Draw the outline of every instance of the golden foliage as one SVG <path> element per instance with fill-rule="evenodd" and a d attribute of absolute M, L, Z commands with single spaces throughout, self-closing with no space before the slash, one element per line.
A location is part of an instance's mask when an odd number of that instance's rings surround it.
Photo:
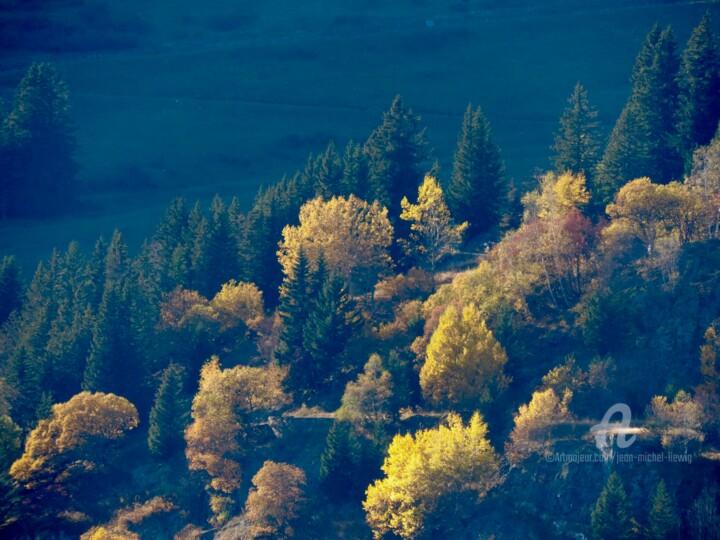
<path fill-rule="evenodd" d="M 537 190 L 527 193 L 523 198 L 523 204 L 525 208 L 525 223 L 529 222 L 536 218 L 544 219 L 562 217 L 572 210 L 578 210 L 587 204 L 590 199 L 590 195 L 586 188 L 586 180 L 583 173 L 574 173 L 567 171 L 559 174 L 548 172 L 540 178 L 540 184 Z"/>
<path fill-rule="evenodd" d="M 568 407 L 569 403 L 572 398 L 572 390 L 566 389 L 561 400 L 551 387 L 545 390 L 534 392 L 531 401 L 527 404 L 520 407 L 515 418 L 515 426 L 510 435 L 510 440 L 505 447 L 506 456 L 512 464 L 517 464 L 526 459 L 534 453 L 545 451 L 551 448 L 554 440 L 553 427 L 558 424 L 568 421 L 571 417 Z"/>
<path fill-rule="evenodd" d="M 306 483 L 306 475 L 300 468 L 284 463 L 276 463 L 272 461 L 266 461 L 252 480 L 253 486 L 249 493 L 245 508 L 245 517 L 249 523 L 252 537 L 264 537 L 270 535 L 274 537 L 292 537 L 294 532 L 291 526 L 292 521 L 297 518 L 297 512 L 304 499 L 303 487 Z"/>
<path fill-rule="evenodd" d="M 400 218 L 411 223 L 410 241 L 404 243 L 405 250 L 409 255 L 414 257 L 433 272 L 437 263 L 447 256 L 457 253 L 457 247 L 461 244 L 463 235 L 468 226 L 467 222 L 455 226 L 445 201 L 442 190 L 437 180 L 430 175 L 426 175 L 422 184 L 419 189 L 417 204 L 411 204 L 405 196 L 401 202 L 402 211 Z"/>
<path fill-rule="evenodd" d="M 241 473 L 237 458 L 243 453 L 238 440 L 243 434 L 243 423 L 251 414 L 261 410 L 270 410 L 280 407 L 288 402 L 290 398 L 281 390 L 286 371 L 275 365 L 264 367 L 239 366 L 222 371 L 217 357 L 213 357 L 202 369 L 199 390 L 192 403 L 192 422 L 185 431 L 187 446 L 186 453 L 190 470 L 205 470 L 211 478 L 211 488 L 229 494 L 240 487 Z"/>
<path fill-rule="evenodd" d="M 507 354 L 488 328 L 482 315 L 474 303 L 464 307 L 461 313 L 451 304 L 440 318 L 438 326 L 431 338 L 427 350 L 427 358 L 420 373 L 420 382 L 424 398 L 437 407 L 449 407 L 456 410 L 468 410 L 490 400 L 492 391 L 506 385 L 503 368 L 507 360 Z"/>
<path fill-rule="evenodd" d="M 82 392 L 71 398 L 68 402 L 54 405 L 50 417 L 41 421 L 28 437 L 22 457 L 13 464 L 10 472 L 14 479 L 20 482 L 30 483 L 36 475 L 62 473 L 56 461 L 64 455 L 83 446 L 94 439 L 117 439 L 139 424 L 137 409 L 127 399 L 111 394 Z"/>
<path fill-rule="evenodd" d="M 366 512 L 366 519 L 377 539 L 391 532 L 405 539 L 416 538 L 434 515 L 445 498 L 451 495 L 462 494 L 480 501 L 489 489 L 498 483 L 498 457 L 487 439 L 487 427 L 479 413 L 475 413 L 466 427 L 460 417 L 454 414 L 448 415 L 447 424 L 431 430 L 422 430 L 413 435 L 398 435 L 393 439 L 382 467 L 385 477 L 368 488 L 363 506 Z M 447 515 L 443 515 L 443 520 L 452 519 Z"/>
<path fill-rule="evenodd" d="M 378 277 L 389 270 L 391 263 L 388 249 L 392 242 L 393 228 L 387 216 L 387 209 L 381 207 L 377 201 L 371 204 L 351 195 L 347 199 L 343 197 L 334 197 L 327 202 L 319 197 L 304 204 L 300 211 L 298 226 L 286 226 L 283 231 L 283 237 L 278 254 L 279 260 L 285 274 L 289 275 L 294 262 L 302 248 L 309 262 L 311 271 L 315 270 L 319 257 L 324 257 L 329 270 L 355 282 L 360 286 L 369 290 L 373 287 Z"/>
<path fill-rule="evenodd" d="M 216 312 L 221 325 L 221 330 L 226 330 L 235 326 L 241 321 L 250 328 L 256 328 L 262 320 L 264 313 L 264 309 L 262 293 L 255 284 L 242 282 L 238 283 L 232 279 L 229 283 L 223 284 L 221 289 L 210 302 L 210 307 Z"/>
<path fill-rule="evenodd" d="M 168 512 L 176 508 L 173 503 L 161 497 L 156 497 L 144 503 L 137 503 L 130 507 L 122 509 L 115 513 L 114 517 L 109 523 L 102 526 L 94 527 L 80 536 L 80 540 L 140 540 L 140 535 L 128 529 L 131 524 L 137 525 L 147 518 L 157 513 Z"/>
<path fill-rule="evenodd" d="M 670 448 L 681 448 L 686 450 L 691 443 L 701 443 L 706 436 L 702 430 L 704 421 L 702 406 L 685 391 L 679 391 L 670 404 L 666 396 L 656 396 L 652 398 L 650 408 L 650 417 L 649 422 L 660 434 L 663 447 Z"/>

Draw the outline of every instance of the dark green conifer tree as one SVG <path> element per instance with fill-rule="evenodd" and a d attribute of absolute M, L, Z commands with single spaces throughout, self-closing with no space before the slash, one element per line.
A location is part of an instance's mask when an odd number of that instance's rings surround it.
<path fill-rule="evenodd" d="M 585 172 L 586 176 L 591 176 L 598 161 L 600 146 L 600 140 L 599 123 L 597 119 L 598 114 L 595 108 L 590 105 L 585 88 L 578 81 L 567 101 L 568 105 L 565 109 L 560 119 L 560 130 L 555 136 L 555 140 L 552 148 L 556 154 L 551 158 L 556 171 L 571 171 L 575 173 Z"/>
<path fill-rule="evenodd" d="M 311 154 L 308 159 L 308 163 L 304 172 L 305 182 L 312 187 L 316 195 L 322 196 L 326 200 L 335 195 L 340 195 L 342 191 L 343 167 L 342 160 L 335 148 L 335 144 L 332 140 L 324 152 L 315 157 Z"/>
<path fill-rule="evenodd" d="M 652 501 L 649 516 L 649 538 L 656 540 L 669 540 L 677 537 L 677 530 L 679 522 L 675 511 L 673 501 L 666 487 L 665 482 L 661 479 L 658 483 Z"/>
<path fill-rule="evenodd" d="M 309 294 L 311 277 L 307 258 L 302 248 L 292 266 L 290 274 L 284 278 L 280 294 L 278 313 L 282 326 L 278 345 L 275 351 L 275 358 L 282 365 L 290 366 L 290 373 L 287 381 L 290 388 L 301 387 L 307 387 L 306 354 L 303 348 L 303 329 L 306 323 L 310 308 Z"/>
<path fill-rule="evenodd" d="M 602 158 L 598 164 L 592 185 L 595 202 L 603 209 L 612 199 L 619 188 L 630 180 L 647 175 L 655 182 L 666 183 L 679 177 L 682 171 L 682 161 L 676 147 L 677 136 L 675 120 L 678 108 L 678 94 L 677 75 L 679 66 L 674 35 L 670 27 L 661 32 L 657 24 L 648 35 L 636 60 L 632 77 L 632 93 L 613 130 Z"/>
<path fill-rule="evenodd" d="M 715 134 L 720 120 L 720 65 L 718 57 L 716 40 L 711 28 L 710 13 L 706 13 L 692 34 L 682 59 L 680 82 L 680 110 L 678 116 L 679 143 L 686 167 L 686 172 L 692 165 L 692 155 L 695 148 L 708 144 Z"/>
<path fill-rule="evenodd" d="M 23 304 L 24 288 L 20 269 L 16 262 L 15 258 L 11 256 L 5 256 L 0 263 L 0 325 L 5 322 L 13 311 L 19 311 Z"/>
<path fill-rule="evenodd" d="M 104 290 L 105 276 L 105 261 L 107 257 L 107 243 L 101 235 L 96 241 L 93 252 L 88 262 L 87 273 L 88 278 L 91 289 L 91 304 L 94 310 L 97 310 L 102 299 L 102 295 Z"/>
<path fill-rule="evenodd" d="M 402 98 L 399 94 L 394 99 L 389 110 L 383 116 L 383 123 L 375 129 L 365 144 L 364 149 L 368 164 L 368 177 L 373 196 L 388 208 L 390 219 L 396 222 L 401 211 L 400 202 L 404 196 L 412 196 L 416 191 L 423 178 L 423 164 L 428 157 L 425 129 L 420 127 L 420 117 L 414 114 L 412 110 L 406 107 Z"/>
<path fill-rule="evenodd" d="M 171 363 L 162 373 L 149 418 L 148 445 L 150 452 L 159 457 L 167 457 L 180 450 L 184 447 L 184 430 L 189 420 L 189 403 L 184 394 L 184 370 L 179 365 Z"/>
<path fill-rule="evenodd" d="M 349 292 L 346 282 L 339 276 L 330 275 L 326 279 L 320 294 L 314 301 L 304 326 L 302 344 L 308 363 L 303 370 L 308 376 L 309 390 L 313 391 L 318 390 L 329 383 L 335 381 L 337 374 L 342 366 L 343 354 L 350 339 L 361 325 L 361 317 Z"/>
<path fill-rule="evenodd" d="M 33 63 L 18 86 L 13 108 L 3 121 L 3 144 L 6 163 L 13 165 L 2 176 L 2 192 L 7 191 L 0 213 L 7 215 L 25 216 L 44 215 L 62 210 L 74 197 L 76 190 L 75 177 L 78 167 L 74 159 L 75 141 L 70 114 L 68 90 L 54 67 L 47 63 Z"/>
<path fill-rule="evenodd" d="M 352 194 L 361 199 L 373 203 L 374 197 L 370 189 L 368 175 L 368 165 L 366 157 L 360 144 L 350 141 L 346 147 L 343 159 L 342 194 L 346 196 Z"/>
<path fill-rule="evenodd" d="M 9 474 L 9 470 L 13 462 L 21 456 L 22 452 L 21 440 L 22 430 L 6 415 L 0 415 L 0 536 L 4 535 L 7 531 L 12 530 L 12 525 L 19 519 L 21 512 L 21 499 L 19 491 Z M 7 538 L 14 537 L 12 533 L 8 533 Z"/>
<path fill-rule="evenodd" d="M 454 220 L 459 223 L 469 222 L 472 233 L 480 233 L 488 231 L 498 223 L 501 207 L 505 197 L 504 168 L 498 147 L 493 143 L 490 125 L 479 106 L 475 110 L 470 103 L 466 110 L 454 157 L 453 170 L 447 192 L 447 198 Z"/>
<path fill-rule="evenodd" d="M 621 540 L 633 537 L 633 525 L 632 510 L 620 476 L 614 472 L 609 477 L 592 513 L 592 527 L 593 537 L 599 540 Z"/>
<path fill-rule="evenodd" d="M 358 488 L 359 470 L 362 458 L 362 448 L 351 424 L 346 421 L 334 421 L 327 435 L 325 448 L 320 459 L 320 478 L 323 489 L 333 496 L 349 498 L 353 496 Z"/>

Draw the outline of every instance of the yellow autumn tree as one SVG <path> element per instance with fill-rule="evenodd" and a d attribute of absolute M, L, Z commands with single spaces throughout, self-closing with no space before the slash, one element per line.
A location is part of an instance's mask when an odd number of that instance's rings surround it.
<path fill-rule="evenodd" d="M 422 184 L 419 188 L 417 203 L 412 205 L 405 196 L 401 202 L 402 211 L 400 219 L 410 222 L 411 233 L 408 240 L 403 240 L 403 246 L 407 254 L 419 262 L 422 267 L 434 272 L 437 264 L 445 257 L 457 253 L 457 248 L 462 242 L 463 234 L 468 227 L 467 222 L 457 225 L 453 222 L 451 215 L 444 198 L 442 189 L 437 180 L 431 175 L 426 175 Z"/>
<path fill-rule="evenodd" d="M 462 419 L 457 414 L 449 414 L 446 424 L 434 429 L 420 431 L 415 434 L 397 435 L 391 443 L 382 468 L 384 477 L 368 487 L 363 505 L 367 519 L 376 540 L 391 532 L 404 539 L 415 539 L 425 530 L 443 528 L 446 534 L 450 528 L 460 500 L 471 504 L 482 499 L 491 488 L 499 482 L 498 472 L 499 458 L 487 438 L 487 427 L 479 413 L 475 413 L 467 425 L 463 425 Z"/>
<path fill-rule="evenodd" d="M 216 314 L 221 326 L 221 330 L 226 330 L 243 323 L 250 328 L 255 328 L 263 318 L 264 310 L 262 293 L 255 284 L 231 280 L 227 283 L 223 284 L 221 289 L 210 302 L 210 306 Z"/>
<path fill-rule="evenodd" d="M 549 450 L 553 446 L 555 433 L 552 428 L 571 419 L 571 415 L 568 408 L 573 393 L 566 389 L 561 399 L 551 387 L 545 390 L 534 392 L 530 402 L 520 407 L 515 418 L 515 425 L 505 446 L 506 456 L 511 464 L 515 465 L 526 459 L 533 454 Z"/>
<path fill-rule="evenodd" d="M 648 422 L 660 436 L 663 447 L 687 452 L 689 446 L 696 446 L 705 440 L 703 407 L 688 393 L 681 390 L 670 403 L 666 396 L 654 396 L 651 401 Z"/>
<path fill-rule="evenodd" d="M 303 487 L 306 483 L 306 476 L 302 469 L 286 463 L 276 463 L 272 461 L 266 461 L 252 480 L 253 487 L 250 491 L 246 502 L 244 517 L 248 524 L 252 538 L 288 538 L 294 536 L 293 521 L 297 518 L 299 509 L 304 500 Z"/>
<path fill-rule="evenodd" d="M 291 275 L 293 265 L 302 249 L 312 272 L 316 268 L 319 257 L 323 257 L 329 271 L 338 274 L 350 282 L 355 290 L 366 291 L 371 290 L 378 278 L 389 270 L 391 261 L 388 251 L 393 239 L 393 228 L 387 216 L 387 210 L 377 202 L 370 204 L 350 194 L 349 198 L 335 197 L 325 202 L 320 196 L 304 204 L 300 211 L 298 226 L 288 226 L 284 228 L 278 256 L 285 275 Z"/>
<path fill-rule="evenodd" d="M 489 330 L 481 313 L 474 304 L 469 304 L 460 311 L 453 305 L 449 306 L 440 318 L 438 326 L 431 338 L 427 348 L 426 359 L 420 373 L 420 382 L 424 398 L 435 407 L 448 407 L 454 410 L 467 411 L 491 400 L 494 391 L 506 386 L 507 381 L 503 373 L 504 366 L 507 361 L 507 355 L 504 349 Z"/>
<path fill-rule="evenodd" d="M 69 464 L 73 464 L 74 470 L 78 464 L 84 472 L 95 467 L 95 460 L 102 457 L 99 447 L 103 446 L 104 441 L 118 439 L 137 426 L 139 421 L 136 407 L 126 399 L 112 394 L 83 392 L 74 396 L 67 402 L 54 405 L 50 417 L 40 421 L 37 427 L 31 432 L 26 441 L 23 455 L 11 466 L 10 473 L 15 480 L 30 488 L 40 483 L 62 482 L 70 473 Z"/>
<path fill-rule="evenodd" d="M 579 209 L 586 205 L 590 199 L 590 195 L 586 187 L 586 180 L 583 173 L 574 173 L 567 171 L 559 174 L 548 172 L 540 178 L 540 184 L 537 189 L 526 194 L 523 198 L 523 204 L 525 208 L 525 219 L 526 223 L 537 217 L 544 219 L 549 218 L 561 217 L 571 211 Z"/>
<path fill-rule="evenodd" d="M 282 383 L 286 372 L 277 366 L 259 367 L 239 366 L 222 370 L 217 357 L 213 357 L 202 369 L 199 390 L 192 403 L 192 423 L 186 428 L 185 437 L 187 444 L 186 453 L 190 470 L 204 470 L 210 477 L 209 488 L 216 492 L 211 504 L 217 525 L 231 518 L 231 500 L 221 494 L 231 494 L 240 487 L 241 471 L 238 461 L 243 454 L 241 443 L 247 424 L 251 422 L 254 413 L 276 409 L 289 402 L 289 397 L 282 391 Z"/>

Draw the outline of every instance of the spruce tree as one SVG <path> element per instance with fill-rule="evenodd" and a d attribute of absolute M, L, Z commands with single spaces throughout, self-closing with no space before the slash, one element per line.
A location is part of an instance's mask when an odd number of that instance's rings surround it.
<path fill-rule="evenodd" d="M 390 218 L 396 222 L 400 212 L 400 202 L 402 198 L 415 192 L 423 178 L 422 165 L 427 157 L 427 146 L 425 129 L 420 127 L 420 117 L 414 114 L 412 110 L 406 107 L 402 98 L 399 94 L 393 101 L 390 108 L 383 116 L 383 123 L 374 130 L 364 146 L 364 152 L 367 158 L 369 183 L 375 198 L 388 208 Z"/>
<path fill-rule="evenodd" d="M 716 40 L 710 28 L 711 24 L 709 15 L 707 12 L 694 30 L 683 54 L 680 81 L 680 110 L 678 116 L 679 144 L 686 166 L 686 172 L 691 167 L 693 151 L 698 147 L 708 144 L 715 134 L 720 118 L 720 65 L 718 57 Z"/>
<path fill-rule="evenodd" d="M 593 181 L 594 201 L 603 208 L 609 203 L 622 185 L 636 178 L 647 176 L 656 182 L 665 183 L 678 178 L 682 172 L 682 161 L 676 146 L 675 116 L 678 109 L 678 94 L 677 75 L 679 66 L 674 35 L 670 27 L 663 31 L 656 25 L 648 35 L 636 60 L 632 77 L 632 93 L 613 130 L 602 158 L 598 164 Z"/>
<path fill-rule="evenodd" d="M 74 198 L 76 187 L 75 177 L 78 167 L 74 159 L 75 141 L 70 114 L 68 90 L 54 67 L 47 63 L 33 63 L 18 86 L 13 108 L 3 121 L 4 157 L 13 166 L 3 174 L 3 192 L 8 183 L 13 200 L 7 202 L 4 210 L 7 215 L 26 216 L 43 215 L 59 211 Z"/>
<path fill-rule="evenodd" d="M 343 354 L 350 339 L 361 323 L 360 315 L 353 300 L 350 296 L 346 282 L 339 276 L 331 275 L 326 278 L 320 294 L 313 303 L 303 329 L 302 347 L 307 356 L 307 365 L 302 368 L 308 377 L 309 390 L 318 390 L 329 382 L 333 381 L 337 373 L 342 366 Z"/>
<path fill-rule="evenodd" d="M 447 199 L 454 219 L 460 223 L 468 221 L 472 233 L 480 233 L 488 231 L 498 223 L 502 203 L 506 194 L 504 187 L 504 167 L 498 147 L 493 143 L 490 125 L 480 108 L 474 109 L 470 103 L 466 110 L 454 157 L 453 170 L 447 192 Z"/>
<path fill-rule="evenodd" d="M 325 151 L 316 157 L 309 156 L 307 165 L 304 172 L 305 180 L 308 184 L 313 187 L 315 194 L 327 199 L 342 192 L 343 167 L 341 158 L 337 152 L 333 141 L 331 141 Z"/>
<path fill-rule="evenodd" d="M 184 370 L 179 365 L 171 363 L 162 373 L 149 418 L 148 446 L 151 453 L 160 457 L 166 457 L 183 448 L 184 444 L 184 430 L 189 420 L 189 404 L 184 394 Z"/>
<path fill-rule="evenodd" d="M 232 231 L 228 213 L 221 198 L 216 195 L 211 206 L 210 218 L 207 222 L 207 237 L 205 241 L 205 250 L 201 282 L 203 286 L 198 289 L 203 294 L 210 298 L 221 289 L 221 285 L 232 279 L 237 279 L 240 271 L 238 249 L 237 242 Z"/>
<path fill-rule="evenodd" d="M 661 479 L 658 483 L 652 500 L 649 518 L 649 538 L 656 540 L 669 540 L 676 537 L 678 523 L 678 519 L 674 509 L 673 501 L 666 487 L 665 482 Z"/>
<path fill-rule="evenodd" d="M 361 199 L 371 202 L 374 198 L 370 192 L 367 161 L 361 145 L 350 140 L 346 147 L 343 159 L 342 194 L 347 197 L 352 194 Z"/>
<path fill-rule="evenodd" d="M 348 497 L 355 495 L 355 490 L 359 487 L 357 482 L 359 470 L 362 458 L 362 448 L 351 424 L 346 421 L 334 421 L 327 435 L 325 448 L 320 459 L 320 479 L 323 489 L 333 496 Z"/>
<path fill-rule="evenodd" d="M 282 285 L 278 309 L 278 313 L 282 326 L 278 345 L 274 354 L 276 360 L 282 365 L 290 366 L 290 373 L 287 381 L 291 388 L 308 386 L 305 380 L 308 374 L 305 370 L 305 352 L 303 348 L 303 329 L 309 313 L 310 305 L 309 297 L 310 275 L 307 257 L 301 248 L 297 259 L 291 268 L 291 272 L 285 278 Z"/>
<path fill-rule="evenodd" d="M 614 472 L 609 477 L 592 513 L 592 525 L 593 537 L 599 540 L 619 540 L 631 538 L 633 534 L 633 525 L 632 510 L 620 476 Z"/>
<path fill-rule="evenodd" d="M 0 263 L 0 325 L 5 322 L 13 311 L 19 311 L 23 303 L 24 288 L 20 269 L 13 256 L 5 256 Z"/>
<path fill-rule="evenodd" d="M 600 145 L 599 123 L 597 119 L 598 114 L 595 108 L 590 105 L 585 88 L 578 81 L 567 101 L 568 105 L 565 109 L 560 119 L 560 130 L 555 136 L 555 140 L 552 148 L 556 154 L 551 158 L 556 171 L 570 171 L 576 173 L 583 172 L 587 175 L 591 175 L 597 163 Z"/>

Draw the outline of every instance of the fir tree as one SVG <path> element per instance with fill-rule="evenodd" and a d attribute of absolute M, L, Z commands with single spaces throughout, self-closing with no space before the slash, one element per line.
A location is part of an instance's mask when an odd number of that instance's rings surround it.
<path fill-rule="evenodd" d="M 314 302 L 303 329 L 302 349 L 306 352 L 307 365 L 302 367 L 302 371 L 308 375 L 309 390 L 317 390 L 333 380 L 342 365 L 343 354 L 350 339 L 361 323 L 360 315 L 348 291 L 347 284 L 341 277 L 332 275 L 326 279 L 320 295 Z"/>
<path fill-rule="evenodd" d="M 678 519 L 674 509 L 673 501 L 666 487 L 665 482 L 661 479 L 658 483 L 652 500 L 649 518 L 649 529 L 650 534 L 649 538 L 656 540 L 669 540 L 676 537 L 676 533 L 678 524 Z"/>
<path fill-rule="evenodd" d="M 394 99 L 390 108 L 383 116 L 383 123 L 375 129 L 364 146 L 364 152 L 368 161 L 369 182 L 375 198 L 388 208 L 391 219 L 396 220 L 400 212 L 400 202 L 402 197 L 415 192 L 423 177 L 422 164 L 427 158 L 427 146 L 425 130 L 419 126 L 420 117 L 414 114 L 412 110 L 406 107 L 402 98 L 399 94 Z"/>
<path fill-rule="evenodd" d="M 555 155 L 551 158 L 556 171 L 570 171 L 576 173 L 583 172 L 587 175 L 591 175 L 597 162 L 600 145 L 599 123 L 597 119 L 598 113 L 589 103 L 587 92 L 581 84 L 577 83 L 568 99 L 568 105 L 565 109 L 560 120 L 560 131 L 556 134 L 553 148 Z"/>
<path fill-rule="evenodd" d="M 169 456 L 184 447 L 184 430 L 189 420 L 189 404 L 184 395 L 184 371 L 179 365 L 172 363 L 162 372 L 159 386 L 156 392 L 154 403 L 150 412 L 149 422 L 148 445 L 150 452 L 159 457 Z"/>
<path fill-rule="evenodd" d="M 370 192 L 368 176 L 368 164 L 361 145 L 350 140 L 346 147 L 343 159 L 342 194 L 347 197 L 352 194 L 361 199 L 372 202 L 373 198 Z"/>
<path fill-rule="evenodd" d="M 220 290 L 221 285 L 232 279 L 236 279 L 240 273 L 237 241 L 233 234 L 230 223 L 228 213 L 221 198 L 216 195 L 211 206 L 210 218 L 207 222 L 207 236 L 204 240 L 204 247 L 203 262 L 197 266 L 203 279 L 197 281 L 203 285 L 197 289 L 206 296 L 211 297 Z"/>
<path fill-rule="evenodd" d="M 279 364 L 289 366 L 290 370 L 286 382 L 289 389 L 305 389 L 309 387 L 309 381 L 310 373 L 307 369 L 307 354 L 303 347 L 303 329 L 306 323 L 310 309 L 310 290 L 312 278 L 310 274 L 308 261 L 305 252 L 301 249 L 296 260 L 291 268 L 291 272 L 286 276 L 281 287 L 280 300 L 277 312 L 282 324 L 278 345 L 274 353 L 275 358 Z"/>
<path fill-rule="evenodd" d="M 448 189 L 448 202 L 454 218 L 459 222 L 469 222 L 472 233 L 486 232 L 497 224 L 504 196 L 504 167 L 498 147 L 494 144 L 489 123 L 479 107 L 474 111 L 470 103 L 465 113 L 454 157 L 453 171 Z"/>
<path fill-rule="evenodd" d="M 692 155 L 695 148 L 708 144 L 715 134 L 720 118 L 720 68 L 715 37 L 712 32 L 709 14 L 706 13 L 692 34 L 682 58 L 681 77 L 680 108 L 678 119 L 679 140 L 687 171 L 692 166 Z"/>
<path fill-rule="evenodd" d="M 357 480 L 362 457 L 362 448 L 351 424 L 346 421 L 335 421 L 328 432 L 325 448 L 320 459 L 320 479 L 323 487 L 330 495 L 345 497 L 352 496 L 358 487 Z"/>
<path fill-rule="evenodd" d="M 682 170 L 682 162 L 676 147 L 675 117 L 678 107 L 678 97 L 677 74 L 679 66 L 674 35 L 670 27 L 662 32 L 656 25 L 648 35 L 635 63 L 632 78 L 632 93 L 613 130 L 602 158 L 598 164 L 593 183 L 594 201 L 604 208 L 612 199 L 619 188 L 632 179 L 647 176 L 656 182 L 665 183 L 678 178 Z"/>
<path fill-rule="evenodd" d="M 321 154 L 314 158 L 311 153 L 308 159 L 308 163 L 304 172 L 305 182 L 312 187 L 316 195 L 322 196 L 323 198 L 328 199 L 335 195 L 341 194 L 342 189 L 343 167 L 341 158 L 337 152 L 333 141 L 331 141 L 325 151 Z"/>
<path fill-rule="evenodd" d="M 78 167 L 73 157 L 76 145 L 71 121 L 68 91 L 54 67 L 47 63 L 34 63 L 18 86 L 14 106 L 3 122 L 3 136 L 5 159 L 13 166 L 4 173 L 2 191 L 8 190 L 9 196 L 5 198 L 5 208 L 0 209 L 2 215 L 43 215 L 57 211 L 73 199 L 76 191 L 75 177 Z"/>
<path fill-rule="evenodd" d="M 5 322 L 13 311 L 19 311 L 23 303 L 23 284 L 20 269 L 13 256 L 5 256 L 0 263 L 0 325 Z"/>
<path fill-rule="evenodd" d="M 631 538 L 633 534 L 633 521 L 631 507 L 621 479 L 617 473 L 612 473 L 608 479 L 607 483 L 597 501 L 595 508 L 592 513 L 592 529 L 594 538 L 598 540 L 618 540 Z"/>

